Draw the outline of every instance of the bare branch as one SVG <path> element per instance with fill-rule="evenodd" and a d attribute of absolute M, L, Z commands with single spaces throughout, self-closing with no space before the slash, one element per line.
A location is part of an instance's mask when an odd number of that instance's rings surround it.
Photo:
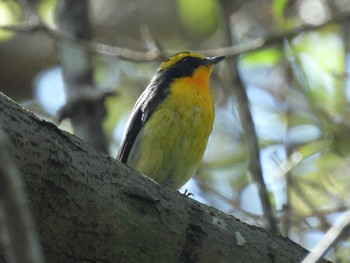
<path fill-rule="evenodd" d="M 260 159 L 260 152 L 259 145 L 254 123 L 252 117 L 249 106 L 249 102 L 247 94 L 241 78 L 238 66 L 238 57 L 232 57 L 227 60 L 230 73 L 230 79 L 237 105 L 241 123 L 244 131 L 249 157 L 249 170 L 254 180 L 257 185 L 260 198 L 265 217 L 267 218 L 268 224 L 268 228 L 272 233 L 278 233 L 276 220 L 273 212 L 266 185 L 263 177 Z M 235 45 L 232 35 L 229 19 L 229 15 L 223 7 L 224 20 L 226 27 L 226 37 L 229 44 L 231 46 Z"/>
<path fill-rule="evenodd" d="M 64 41 L 77 45 L 84 49 L 106 57 L 119 58 L 125 60 L 137 62 L 149 62 L 158 60 L 162 58 L 162 54 L 160 54 L 159 50 L 141 51 L 132 50 L 127 48 L 114 46 L 109 45 L 87 40 L 71 35 L 56 27 L 44 24 L 39 18 L 24 22 L 18 25 L 14 25 L 0 26 L 0 29 L 14 32 L 19 33 L 28 33 L 41 30 L 51 37 L 57 40 Z"/>
<path fill-rule="evenodd" d="M 350 11 L 346 11 L 341 13 L 335 14 L 333 15 L 322 23 L 316 25 L 308 24 L 304 24 L 293 28 L 287 31 L 282 32 L 262 37 L 257 38 L 246 44 L 232 46 L 215 49 L 203 51 L 200 51 L 204 54 L 210 55 L 214 56 L 215 55 L 238 56 L 247 53 L 260 50 L 261 49 L 276 43 L 282 43 L 285 39 L 289 39 L 294 37 L 302 33 L 307 32 L 314 31 L 332 23 L 336 23 L 348 20 L 350 19 Z"/>
<path fill-rule="evenodd" d="M 325 254 L 336 242 L 347 229 L 349 228 L 350 224 L 350 210 L 348 210 L 341 218 L 336 221 L 336 222 L 329 230 L 321 240 L 315 247 L 302 262 L 303 263 L 314 263 L 321 259 Z"/>
<path fill-rule="evenodd" d="M 163 54 L 171 54 L 175 51 L 165 50 L 159 54 L 159 50 L 155 50 L 143 51 L 133 50 L 123 47 L 113 46 L 92 41 L 89 41 L 69 35 L 55 27 L 46 25 L 36 16 L 31 16 L 34 21 L 28 21 L 18 25 L 0 26 L 0 29 L 7 30 L 19 33 L 24 33 L 38 30 L 42 30 L 54 39 L 63 40 L 77 44 L 83 48 L 102 56 L 118 58 L 125 60 L 137 62 L 146 62 L 155 61 L 161 59 Z M 223 55 L 230 56 L 238 56 L 247 53 L 259 50 L 276 43 L 280 43 L 286 39 L 292 38 L 302 33 L 316 30 L 328 24 L 340 22 L 350 19 L 350 11 L 346 11 L 332 16 L 327 20 L 320 24 L 316 25 L 305 24 L 294 28 L 288 31 L 269 35 L 265 37 L 259 37 L 247 43 L 214 49 L 202 50 L 196 50 L 199 52 L 209 56 Z"/>
<path fill-rule="evenodd" d="M 152 50 L 159 54 L 159 58 L 165 59 L 166 57 L 166 55 L 164 55 L 164 51 L 162 47 L 159 42 L 156 38 L 152 33 L 149 27 L 144 23 L 143 22 L 140 26 L 140 30 L 144 40 L 149 50 Z"/>

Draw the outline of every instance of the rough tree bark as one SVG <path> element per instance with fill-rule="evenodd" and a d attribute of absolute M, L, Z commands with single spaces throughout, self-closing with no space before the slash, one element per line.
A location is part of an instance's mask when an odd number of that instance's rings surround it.
<path fill-rule="evenodd" d="M 211 207 L 199 203 L 175 191 L 162 187 L 103 153 L 97 151 L 76 137 L 58 129 L 55 125 L 40 119 L 0 93 L 0 128 L 4 130 L 9 139 L 10 155 L 16 162 L 24 180 L 31 209 L 34 215 L 47 262 L 280 262 L 300 262 L 308 251 L 286 238 L 272 234 L 263 229 L 248 225 Z"/>

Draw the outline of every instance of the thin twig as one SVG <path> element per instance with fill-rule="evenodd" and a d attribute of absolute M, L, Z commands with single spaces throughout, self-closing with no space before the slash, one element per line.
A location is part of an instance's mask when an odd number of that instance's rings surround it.
<path fill-rule="evenodd" d="M 348 210 L 342 217 L 337 220 L 333 226 L 332 226 L 321 240 L 302 262 L 303 263 L 314 263 L 316 262 L 324 256 L 327 252 L 337 241 L 345 231 L 349 228 L 350 224 L 350 210 Z"/>
<path fill-rule="evenodd" d="M 256 51 L 276 43 L 282 43 L 286 39 L 290 39 L 297 36 L 302 33 L 313 31 L 317 30 L 329 24 L 334 23 L 345 21 L 350 19 L 350 11 L 346 11 L 344 12 L 338 13 L 331 16 L 326 20 L 321 23 L 316 25 L 310 24 L 304 24 L 295 27 L 287 31 L 277 33 L 268 35 L 264 37 L 259 37 L 246 44 L 215 49 L 205 51 L 201 51 L 208 55 L 217 55 L 236 56 L 251 52 Z"/>
<path fill-rule="evenodd" d="M 299 180 L 294 180 L 293 189 L 295 193 L 295 196 L 300 199 L 307 208 L 311 211 L 316 211 L 317 209 L 315 208 L 314 201 L 311 196 L 306 193 L 302 190 L 302 186 L 306 185 L 305 184 L 299 177 Z M 329 226 L 329 224 L 325 217 L 321 214 L 318 214 L 314 213 L 317 218 L 322 226 Z"/>
<path fill-rule="evenodd" d="M 268 228 L 271 232 L 276 233 L 278 232 L 277 228 L 277 224 L 269 197 L 268 192 L 263 176 L 260 158 L 260 152 L 259 145 L 254 123 L 252 117 L 249 106 L 249 102 L 247 94 L 241 78 L 238 66 L 238 57 L 232 57 L 227 60 L 227 64 L 229 69 L 231 80 L 240 118 L 244 132 L 248 149 L 249 161 L 249 170 L 254 180 L 257 185 L 261 203 L 262 205 L 263 211 L 268 223 Z M 226 37 L 229 44 L 231 47 L 235 44 L 232 35 L 229 18 L 229 14 L 224 7 L 223 9 L 224 23 L 226 26 Z M 224 5 L 222 2 L 222 8 Z"/>
<path fill-rule="evenodd" d="M 320 210 L 313 210 L 307 214 L 300 212 L 299 213 L 295 211 L 293 214 L 293 218 L 294 217 L 298 220 L 302 219 L 320 217 L 326 217 L 333 214 L 343 212 L 349 208 L 344 204 L 340 204 L 336 206 L 335 207 L 319 209 Z"/>
<path fill-rule="evenodd" d="M 283 234 L 288 237 L 290 232 L 291 226 L 291 217 L 293 213 L 293 209 L 291 197 L 292 196 L 293 180 L 293 174 L 291 170 L 286 172 L 286 203 L 284 207 L 284 219 L 282 223 Z M 284 149 L 287 157 L 290 158 L 293 154 L 293 149 L 291 144 L 288 140 L 287 134 L 291 126 L 291 117 L 292 113 L 291 108 L 289 103 L 286 110 L 286 130 L 284 136 L 285 143 L 284 144 Z M 287 66 L 290 64 L 284 63 L 286 70 L 286 83 L 292 83 L 294 80 L 292 72 L 290 67 Z M 289 90 L 292 89 L 291 84 L 287 86 L 289 86 Z"/>
<path fill-rule="evenodd" d="M 33 31 L 42 30 L 55 39 L 66 40 L 64 41 L 72 42 L 90 51 L 102 56 L 113 57 L 136 62 L 146 62 L 155 61 L 161 59 L 161 55 L 157 50 L 143 51 L 133 50 L 123 47 L 113 46 L 91 41 L 89 41 L 69 35 L 53 26 L 46 25 L 37 17 L 32 17 L 32 21 L 28 21 L 18 25 L 0 26 L 0 29 L 7 30 L 19 33 L 31 32 Z M 302 33 L 316 30 L 324 26 L 332 23 L 344 21 L 350 19 L 350 11 L 346 11 L 332 16 L 321 24 L 315 25 L 304 24 L 296 27 L 288 31 L 269 35 L 264 37 L 259 37 L 247 43 L 214 49 L 202 50 L 196 50 L 199 52 L 209 56 L 223 55 L 230 56 L 238 56 L 247 53 L 259 50 L 276 43 L 281 43 L 286 39 L 292 38 Z M 169 55 L 176 51 L 165 50 L 161 53 Z"/>
<path fill-rule="evenodd" d="M 162 60 L 166 58 L 166 55 L 164 55 L 163 47 L 161 45 L 154 35 L 152 33 L 150 29 L 145 22 L 140 25 L 140 31 L 144 41 L 146 44 L 148 49 L 154 51 Z"/>
<path fill-rule="evenodd" d="M 258 215 L 254 213 L 247 211 L 240 207 L 240 205 L 238 201 L 227 197 L 213 188 L 204 183 L 199 180 L 196 180 L 197 183 L 203 191 L 203 192 L 211 194 L 215 196 L 232 207 L 231 211 L 229 211 L 230 214 L 234 214 L 233 211 L 235 211 L 239 212 L 243 214 L 249 219 L 253 220 L 256 222 L 260 221 L 258 222 L 264 221 L 264 216 L 262 215 Z"/>
<path fill-rule="evenodd" d="M 162 54 L 160 54 L 159 50 L 141 51 L 132 50 L 127 48 L 121 47 L 113 46 L 79 38 L 73 35 L 71 35 L 56 27 L 50 26 L 43 23 L 38 17 L 32 16 L 33 19 L 27 21 L 18 25 L 14 25 L 0 26 L 0 29 L 14 32 L 19 33 L 28 33 L 38 31 L 43 31 L 49 36 L 57 40 L 64 41 L 77 45 L 84 49 L 106 57 L 119 58 L 125 60 L 137 62 L 149 62 L 158 60 L 162 58 Z"/>

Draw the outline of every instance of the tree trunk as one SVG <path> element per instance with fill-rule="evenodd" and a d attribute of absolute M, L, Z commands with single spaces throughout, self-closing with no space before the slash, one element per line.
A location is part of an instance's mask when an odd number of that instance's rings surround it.
<path fill-rule="evenodd" d="M 105 99 L 109 94 L 98 89 L 94 83 L 93 74 L 93 70 L 91 64 L 89 51 L 74 43 L 64 40 L 58 41 L 58 49 L 61 62 L 67 98 L 65 106 L 61 109 L 59 114 L 61 119 L 69 118 L 71 122 L 76 135 L 96 148 L 107 153 L 108 149 L 107 141 L 103 129 L 103 121 L 106 115 L 106 110 L 104 104 Z M 91 39 L 91 28 L 89 18 L 89 5 L 90 1 L 84 0 L 58 0 L 56 10 L 56 18 L 58 25 L 63 32 L 69 36 L 85 40 Z"/>
<path fill-rule="evenodd" d="M 16 163 L 24 181 L 31 210 L 34 216 L 47 262 L 279 262 L 300 262 L 308 251 L 286 238 L 272 234 L 263 229 L 248 225 L 211 207 L 199 203 L 175 191 L 157 184 L 103 153 L 99 152 L 79 139 L 59 129 L 53 124 L 39 118 L 24 109 L 0 93 L 0 126 L 8 136 L 9 154 Z"/>

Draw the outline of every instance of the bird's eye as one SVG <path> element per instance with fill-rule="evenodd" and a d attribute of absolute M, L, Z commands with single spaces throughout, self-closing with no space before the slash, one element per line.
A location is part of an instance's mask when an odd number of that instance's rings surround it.
<path fill-rule="evenodd" d="M 190 58 L 188 57 L 186 57 L 182 59 L 182 62 L 186 62 L 185 63 L 189 62 Z"/>

